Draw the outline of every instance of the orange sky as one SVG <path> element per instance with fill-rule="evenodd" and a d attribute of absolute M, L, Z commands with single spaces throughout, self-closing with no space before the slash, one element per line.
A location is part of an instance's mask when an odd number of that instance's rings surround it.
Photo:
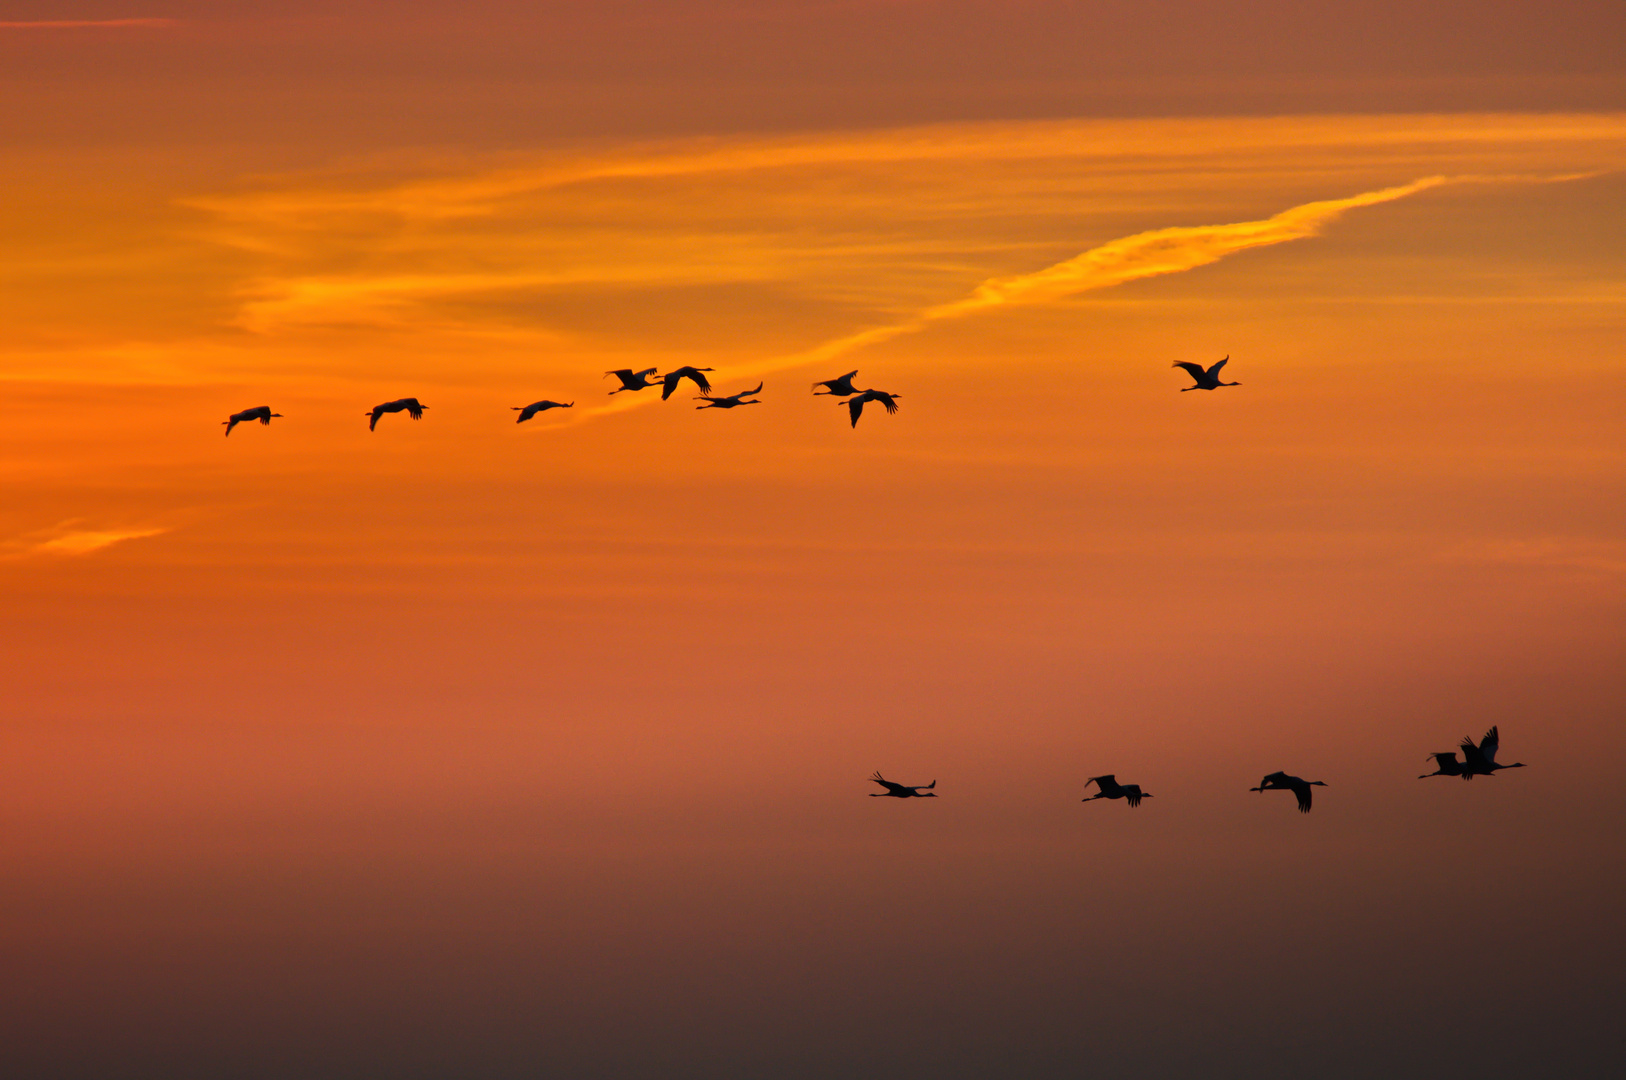
<path fill-rule="evenodd" d="M 0 4 L 0 239 L 0 590 L 8 691 L 0 769 L 5 1045 L 26 1076 L 831 1076 L 901 1067 L 939 1077 L 1256 1075 L 1283 1056 L 1327 1076 L 1601 1075 L 1617 1060 L 1623 850 L 1621 646 L 1626 585 L 1621 346 L 1626 325 L 1626 13 L 1616 4 L 1401 5 L 941 3 L 440 4 L 383 5 Z M 696 413 L 691 395 L 609 394 L 608 368 L 710 366 L 721 394 L 764 383 L 761 407 Z M 1489 780 L 1417 782 L 1425 757 L 1496 723 L 1518 771 Z M 852 369 L 902 398 L 858 424 L 808 385 Z M 1276 768 L 1328 782 L 1309 818 L 1248 787 Z M 1079 803 L 1084 777 L 1110 771 L 1155 793 L 1143 807 Z M 1172 363 L 1225 357 L 1238 388 L 1185 394 Z M 939 788 L 930 804 L 866 799 L 874 769 Z M 285 417 L 220 435 L 227 414 L 263 403 Z M 364 411 L 408 394 L 430 406 L 422 422 Z M 516 426 L 510 408 L 545 397 L 577 404 Z"/>

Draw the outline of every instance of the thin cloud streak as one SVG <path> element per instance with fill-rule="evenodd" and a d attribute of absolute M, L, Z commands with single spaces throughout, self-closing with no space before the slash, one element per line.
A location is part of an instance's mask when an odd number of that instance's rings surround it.
<path fill-rule="evenodd" d="M 1293 207 L 1265 219 L 1216 225 L 1162 228 L 1121 237 L 1033 273 L 986 280 L 962 299 L 926 308 L 911 318 L 889 325 L 869 328 L 825 342 L 808 350 L 752 366 L 752 373 L 772 372 L 829 360 L 924 329 L 934 323 L 962 318 L 999 307 L 1058 302 L 1084 292 L 1103 289 L 1141 279 L 1184 272 L 1208 265 L 1237 252 L 1316 236 L 1346 211 L 1401 199 L 1431 188 L 1462 181 L 1435 175 L 1401 185 L 1339 199 L 1312 202 Z M 577 419 L 632 407 L 642 402 L 629 402 L 586 410 Z"/>
<path fill-rule="evenodd" d="M 74 528 L 80 521 L 70 520 L 50 529 L 27 534 L 0 544 L 0 558 L 12 560 L 38 555 L 77 556 L 89 554 L 125 541 L 159 535 L 171 530 L 162 527 L 111 529 L 96 529 Z"/>
<path fill-rule="evenodd" d="M 1626 127 L 1626 118 L 1614 114 L 1546 117 L 1484 113 L 1473 118 L 1478 126 L 1464 127 L 1449 116 L 1372 116 L 1330 125 L 1327 117 L 1228 118 L 1223 137 L 1205 134 L 1211 123 L 1170 120 L 1158 122 L 1068 121 L 987 122 L 929 125 L 872 133 L 754 140 L 743 144 L 699 139 L 571 160 L 545 160 L 463 176 L 438 177 L 363 191 L 299 190 L 182 199 L 180 204 L 208 211 L 221 220 L 305 232 L 323 218 L 377 214 L 422 221 L 493 216 L 507 201 L 542 192 L 607 180 L 645 180 L 726 173 L 851 165 L 974 160 L 1043 161 L 1078 157 L 1143 166 L 1158 162 L 1188 167 L 1218 152 L 1306 153 L 1331 147 L 1400 150 L 1422 146 L 1433 152 L 1441 143 L 1470 147 L 1496 147 L 1509 142 L 1539 145 L 1590 140 L 1617 141 Z M 244 242 L 251 249 L 265 244 L 262 238 Z"/>
<path fill-rule="evenodd" d="M 1626 117 L 1472 119 L 1370 117 L 1351 125 L 1314 121 L 1226 122 L 1222 139 L 1214 124 L 1023 123 L 898 129 L 881 136 L 844 134 L 756 141 L 693 140 L 351 190 L 319 186 L 180 199 L 178 204 L 208 214 L 204 239 L 269 261 L 268 272 L 239 283 L 235 326 L 255 333 L 365 325 L 391 329 L 422 324 L 426 307 L 484 295 L 588 287 L 684 287 L 714 283 L 794 284 L 822 272 L 837 296 L 854 281 L 858 260 L 848 246 L 799 231 L 772 197 L 743 216 L 738 203 L 693 205 L 682 223 L 640 213 L 627 202 L 631 184 L 687 183 L 689 177 L 790 169 L 759 190 L 782 195 L 829 169 L 874 168 L 917 198 L 922 184 L 965 219 L 982 222 L 1012 213 L 1009 201 L 978 202 L 978 194 L 1024 182 L 1020 214 L 1071 219 L 1133 214 L 1131 205 L 1103 206 L 1102 191 L 1171 192 L 1172 177 L 1188 183 L 1194 171 L 1233 171 L 1239 155 L 1262 179 L 1291 176 L 1345 188 L 1371 183 L 1327 156 L 1333 149 L 1378 159 L 1364 175 L 1450 173 L 1453 182 L 1515 180 L 1537 149 L 1551 170 L 1594 166 L 1600 144 L 1610 165 L 1617 166 Z M 906 294 L 905 311 L 942 294 L 940 283 L 911 293 L 882 284 L 882 277 L 937 277 L 989 238 L 890 232 L 883 227 L 864 281 L 871 310 L 891 307 Z M 846 214 L 837 229 L 874 230 L 885 220 L 885 194 L 854 203 L 850 190 L 885 191 L 885 183 L 839 186 L 832 201 Z M 981 186 L 962 180 L 942 189 L 928 163 L 947 160 L 992 171 Z M 1553 157 L 1548 145 L 1582 147 L 1591 160 Z M 1084 172 L 1115 180 L 1109 187 L 1085 182 Z M 1003 172 L 1031 161 L 1018 182 Z M 1511 140 L 1519 154 L 1486 150 Z M 1153 196 L 1143 213 L 1171 201 Z"/>

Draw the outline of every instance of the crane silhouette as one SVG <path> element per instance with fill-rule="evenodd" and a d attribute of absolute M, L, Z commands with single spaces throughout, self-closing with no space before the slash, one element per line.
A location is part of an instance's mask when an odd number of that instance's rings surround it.
<path fill-rule="evenodd" d="M 680 380 L 686 377 L 690 379 L 701 393 L 710 393 L 711 385 L 702 372 L 712 371 L 712 368 L 698 368 L 691 366 L 683 366 L 667 373 L 660 377 L 663 385 L 662 400 L 667 400 L 676 389 Z"/>
<path fill-rule="evenodd" d="M 1259 792 L 1269 790 L 1290 790 L 1296 795 L 1299 812 L 1309 814 L 1312 804 L 1311 786 L 1329 786 L 1320 781 L 1309 782 L 1298 777 L 1279 771 L 1266 775 L 1259 786 L 1248 790 Z"/>
<path fill-rule="evenodd" d="M 849 399 L 845 404 L 849 411 L 851 420 L 851 426 L 855 428 L 860 417 L 865 403 L 873 401 L 881 403 L 889 414 L 895 414 L 898 407 L 895 400 L 902 395 L 883 392 L 872 389 L 868 389 Z"/>
<path fill-rule="evenodd" d="M 1476 747 L 1471 737 L 1465 737 L 1461 746 L 1464 762 L 1463 766 L 1470 776 L 1477 775 L 1490 776 L 1502 769 L 1525 767 L 1524 763 L 1499 764 L 1494 760 L 1499 747 L 1499 728 L 1493 725 Z"/>
<path fill-rule="evenodd" d="M 1229 359 L 1228 354 L 1225 358 L 1205 370 L 1199 364 L 1188 362 L 1177 362 L 1171 366 L 1185 369 L 1195 380 L 1195 386 L 1181 388 L 1181 392 L 1200 389 L 1205 390 L 1212 390 L 1221 386 L 1229 386 L 1242 385 L 1237 382 L 1219 382 L 1219 373 Z"/>
<path fill-rule="evenodd" d="M 542 400 L 523 407 L 510 407 L 514 410 L 520 412 L 515 423 L 522 423 L 531 419 L 539 413 L 554 408 L 566 408 L 573 407 L 574 402 L 566 403 L 560 403 L 549 400 Z"/>
<path fill-rule="evenodd" d="M 226 428 L 225 435 L 229 436 L 232 429 L 239 423 L 246 423 L 257 420 L 263 425 L 269 425 L 270 419 L 274 417 L 281 418 L 282 414 L 272 413 L 269 406 L 260 406 L 240 411 L 230 415 L 227 421 L 222 422 Z"/>
<path fill-rule="evenodd" d="M 715 397 L 709 394 L 703 394 L 695 400 L 704 400 L 707 404 L 697 405 L 696 409 L 715 408 L 730 409 L 737 406 L 762 403 L 756 400 L 742 400 L 760 392 L 764 383 L 759 381 L 758 387 L 726 397 Z"/>
<path fill-rule="evenodd" d="M 1428 778 L 1434 776 L 1458 776 L 1465 780 L 1472 780 L 1473 774 L 1463 763 L 1458 761 L 1456 752 L 1443 752 L 1427 755 L 1436 762 L 1437 768 L 1434 773 L 1422 774 L 1418 778 Z"/>
<path fill-rule="evenodd" d="M 858 372 L 855 370 L 837 378 L 815 382 L 813 386 L 814 396 L 832 396 L 845 397 L 858 393 L 852 381 Z M 828 388 L 822 395 L 818 389 L 822 386 Z"/>
<path fill-rule="evenodd" d="M 1138 807 L 1143 798 L 1152 797 L 1150 793 L 1143 792 L 1139 786 L 1134 784 L 1122 785 L 1116 782 L 1114 773 L 1101 776 L 1088 778 L 1085 785 L 1086 790 L 1091 783 L 1096 784 L 1099 790 L 1098 794 L 1081 800 L 1085 802 L 1103 799 L 1115 800 L 1120 798 L 1126 799 L 1129 807 L 1133 808 Z"/>
<path fill-rule="evenodd" d="M 877 770 L 870 779 L 884 787 L 886 791 L 875 793 L 870 793 L 870 797 L 887 797 L 912 798 L 937 797 L 932 789 L 935 789 L 935 779 L 928 785 L 907 786 L 886 780 Z"/>
<path fill-rule="evenodd" d="M 413 420 L 418 420 L 422 419 L 423 410 L 429 407 L 420 404 L 415 397 L 409 397 L 377 405 L 370 412 L 369 431 L 376 430 L 376 425 L 381 416 L 387 413 L 395 413 L 406 411 Z"/>
<path fill-rule="evenodd" d="M 608 393 L 612 395 L 624 391 L 636 391 L 649 388 L 654 384 L 649 377 L 654 376 L 657 368 L 651 368 L 636 372 L 629 369 L 619 369 L 605 372 L 604 377 L 615 375 L 620 381 L 622 385 Z"/>

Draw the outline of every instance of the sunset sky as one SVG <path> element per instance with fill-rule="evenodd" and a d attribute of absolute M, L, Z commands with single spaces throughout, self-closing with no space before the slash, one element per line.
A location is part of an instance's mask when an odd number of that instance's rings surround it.
<path fill-rule="evenodd" d="M 1614 1076 L 1626 969 L 1626 113 L 1626 6 L 1614 0 L 1218 4 L 1193 0 L 449 0 L 117 3 L 0 1 L 0 619 L 6 708 L 0 715 L 0 1039 L 9 1075 L 36 1077 L 935 1077 Z M 705 366 L 722 395 L 763 383 L 760 407 L 695 412 L 692 390 L 614 394 L 605 370 Z M 1463 784 L 1423 760 L 1495 725 L 1516 771 Z M 857 424 L 810 384 L 858 368 L 857 384 L 902 395 Z M 1247 791 L 1276 769 L 1327 782 L 1307 817 L 1284 794 Z M 1078 800 L 1103 772 L 1154 793 L 1142 807 Z M 1173 364 L 1225 358 L 1236 387 L 1196 393 Z M 868 799 L 874 770 L 938 790 L 933 801 Z M 228 414 L 265 403 L 283 418 L 220 435 Z M 405 395 L 429 406 L 423 421 L 366 411 Z M 576 404 L 518 426 L 511 408 L 544 398 Z"/>

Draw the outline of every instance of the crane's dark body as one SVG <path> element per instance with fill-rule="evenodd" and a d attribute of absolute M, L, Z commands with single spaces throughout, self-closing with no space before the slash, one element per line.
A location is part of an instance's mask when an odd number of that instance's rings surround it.
<path fill-rule="evenodd" d="M 937 797 L 932 789 L 935 789 L 935 779 L 928 785 L 907 786 L 886 780 L 877 770 L 870 779 L 884 787 L 885 791 L 877 793 L 870 793 L 870 797 L 887 797 L 912 798 Z"/>
<path fill-rule="evenodd" d="M 1499 747 L 1499 728 L 1494 725 L 1476 745 L 1471 736 L 1465 737 L 1460 745 L 1462 760 L 1458 762 L 1456 752 L 1433 753 L 1427 756 L 1435 761 L 1437 768 L 1434 773 L 1423 774 L 1418 778 L 1428 778 L 1434 776 L 1457 776 L 1469 781 L 1476 776 L 1492 776 L 1498 771 L 1511 768 L 1525 767 L 1524 763 L 1498 764 L 1495 760 Z"/>
<path fill-rule="evenodd" d="M 539 413 L 554 408 L 572 408 L 575 402 L 565 403 L 560 403 L 549 400 L 542 400 L 523 407 L 510 407 L 521 414 L 516 418 L 516 423 L 522 423 L 529 420 Z"/>
<path fill-rule="evenodd" d="M 1182 392 L 1193 390 L 1212 390 L 1222 386 L 1230 386 L 1241 385 L 1237 382 L 1221 382 L 1219 378 L 1220 371 L 1228 361 L 1228 356 L 1206 370 L 1197 364 L 1189 362 L 1176 362 L 1173 366 L 1186 370 L 1195 380 L 1195 386 L 1181 388 Z"/>
<path fill-rule="evenodd" d="M 831 396 L 846 397 L 858 393 L 852 382 L 858 372 L 855 370 L 837 378 L 815 382 L 813 386 L 814 396 Z M 822 386 L 828 388 L 822 395 L 818 388 Z"/>
<path fill-rule="evenodd" d="M 1466 780 L 1472 780 L 1473 774 L 1462 762 L 1458 761 L 1456 752 L 1442 752 L 1427 755 L 1436 762 L 1437 768 L 1434 773 L 1422 774 L 1418 778 L 1426 778 L 1434 776 L 1456 776 Z"/>
<path fill-rule="evenodd" d="M 1267 775 L 1261 780 L 1261 785 L 1249 790 L 1257 792 L 1268 790 L 1291 790 L 1296 796 L 1299 812 L 1309 814 L 1312 804 L 1311 786 L 1327 786 L 1324 782 L 1318 781 L 1310 782 L 1283 772 L 1279 771 Z"/>
<path fill-rule="evenodd" d="M 222 422 L 226 428 L 225 435 L 229 436 L 233 427 L 240 423 L 246 423 L 257 420 L 263 425 L 268 426 L 271 418 L 276 417 L 280 418 L 282 414 L 272 413 L 269 406 L 260 406 L 241 411 L 230 416 L 227 421 Z"/>
<path fill-rule="evenodd" d="M 1090 778 L 1086 781 L 1086 790 L 1092 782 L 1099 788 L 1098 794 L 1081 800 L 1087 802 L 1102 799 L 1125 799 L 1130 808 L 1138 807 L 1143 798 L 1152 797 L 1150 793 L 1143 792 L 1139 786 L 1134 784 L 1120 784 L 1116 782 L 1114 773 Z"/>
<path fill-rule="evenodd" d="M 883 392 L 872 389 L 868 389 L 850 398 L 845 404 L 849 411 L 851 420 L 851 426 L 855 428 L 860 418 L 864 405 L 868 402 L 877 402 L 883 405 L 889 414 L 896 414 L 898 407 L 895 400 L 902 395 Z"/>
<path fill-rule="evenodd" d="M 663 388 L 661 397 L 663 401 L 669 398 L 683 378 L 689 378 L 703 395 L 711 392 L 711 386 L 703 372 L 712 371 L 712 368 L 698 368 L 690 366 L 684 366 L 665 374 L 661 379 Z"/>
<path fill-rule="evenodd" d="M 1522 762 L 1506 764 L 1498 764 L 1495 760 L 1499 747 L 1499 728 L 1493 725 L 1476 746 L 1471 737 L 1465 737 L 1460 747 L 1464 761 L 1464 767 L 1470 776 L 1490 776 L 1503 769 L 1526 767 Z"/>
<path fill-rule="evenodd" d="M 707 404 L 697 405 L 696 409 L 714 408 L 729 409 L 742 405 L 757 404 L 762 402 L 755 400 L 743 400 L 760 392 L 764 384 L 760 381 L 758 387 L 729 396 L 723 397 L 716 397 L 709 394 L 703 394 L 695 400 L 703 400 Z"/>
<path fill-rule="evenodd" d="M 620 369 L 604 372 L 605 377 L 612 375 L 616 376 L 621 383 L 619 387 L 609 392 L 610 396 L 623 391 L 636 391 L 649 388 L 655 384 L 651 379 L 656 373 L 657 368 L 651 368 L 636 372 L 629 369 Z"/>
<path fill-rule="evenodd" d="M 378 421 L 382 415 L 406 411 L 412 420 L 421 420 L 423 412 L 427 407 L 423 405 L 414 397 L 409 397 L 377 405 L 369 413 L 370 418 L 369 431 L 375 430 Z"/>

